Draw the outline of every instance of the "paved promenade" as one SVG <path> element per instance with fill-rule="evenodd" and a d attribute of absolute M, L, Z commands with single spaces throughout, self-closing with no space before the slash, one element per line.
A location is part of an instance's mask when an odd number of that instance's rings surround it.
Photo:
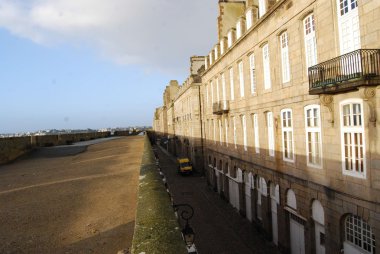
<path fill-rule="evenodd" d="M 104 141 L 96 144 L 86 143 L 73 146 L 55 147 L 40 149 L 21 159 L 9 165 L 0 166 L 0 253 L 55 253 L 88 253 L 115 254 L 120 250 L 130 247 L 133 235 L 139 174 L 144 142 L 144 136 L 133 136 Z"/>
<path fill-rule="evenodd" d="M 246 219 L 241 217 L 230 205 L 221 199 L 217 193 L 212 190 L 207 186 L 205 177 L 195 176 L 181 176 L 177 174 L 177 170 L 175 162 L 175 158 L 165 153 L 163 149 L 156 146 L 160 161 L 160 166 L 166 177 L 169 188 L 175 203 L 187 203 L 194 207 L 194 216 L 189 223 L 196 233 L 195 243 L 199 254 L 239 254 L 260 253 L 264 254 L 279 253 L 273 244 L 264 239 Z"/>

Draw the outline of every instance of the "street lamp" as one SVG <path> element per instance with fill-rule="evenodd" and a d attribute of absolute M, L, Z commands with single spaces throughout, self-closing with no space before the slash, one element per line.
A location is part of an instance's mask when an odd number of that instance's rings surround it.
<path fill-rule="evenodd" d="M 193 207 L 188 204 L 173 204 L 174 211 L 178 214 L 179 213 L 181 219 L 185 221 L 186 222 L 185 226 L 181 231 L 183 239 L 187 247 L 188 251 L 188 253 L 197 253 L 194 245 L 195 235 L 194 230 L 190 227 L 189 222 L 189 220 L 193 217 L 194 211 Z"/>

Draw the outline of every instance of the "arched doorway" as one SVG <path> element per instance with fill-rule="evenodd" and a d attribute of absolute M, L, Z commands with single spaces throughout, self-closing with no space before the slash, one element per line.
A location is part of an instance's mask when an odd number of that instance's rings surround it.
<path fill-rule="evenodd" d="M 280 203 L 279 185 L 276 185 L 272 183 L 270 185 L 271 209 L 272 225 L 272 233 L 273 243 L 276 245 L 278 245 L 278 221 L 277 208 Z"/>
<path fill-rule="evenodd" d="M 245 184 L 245 196 L 246 212 L 246 216 L 248 219 L 248 220 L 252 221 L 252 205 L 251 190 L 253 187 L 253 178 L 252 173 L 245 172 L 244 180 Z"/>
<path fill-rule="evenodd" d="M 314 200 L 312 204 L 312 217 L 314 221 L 315 231 L 315 238 L 316 254 L 325 254 L 325 231 L 324 222 L 325 224 L 324 217 L 324 210 L 321 204 L 318 200 Z"/>
<path fill-rule="evenodd" d="M 267 196 L 267 185 L 265 179 L 262 177 L 257 177 L 256 179 L 257 197 L 257 204 L 256 202 L 257 210 L 257 217 L 261 222 L 262 220 L 262 195 L 265 196 Z"/>
<path fill-rule="evenodd" d="M 300 218 L 297 212 L 297 205 L 296 198 L 295 194 L 293 190 L 289 189 L 287 192 L 287 207 L 289 212 L 290 234 L 290 240 L 291 254 L 304 254 L 305 252 L 305 246 L 304 225 L 304 219 Z"/>
<path fill-rule="evenodd" d="M 230 204 L 238 210 L 240 209 L 239 202 L 239 189 L 237 171 L 236 165 L 230 173 L 229 184 L 229 190 Z"/>

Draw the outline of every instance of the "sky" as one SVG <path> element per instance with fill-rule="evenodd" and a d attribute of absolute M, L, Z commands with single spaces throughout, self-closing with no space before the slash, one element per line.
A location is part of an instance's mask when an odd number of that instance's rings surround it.
<path fill-rule="evenodd" d="M 122 127 L 140 125 L 152 125 L 154 109 L 162 105 L 162 93 L 169 81 L 175 79 L 182 83 L 189 74 L 190 55 L 206 55 L 217 41 L 217 0 L 143 0 L 0 0 L 0 133 L 11 133 L 52 129 L 64 129 Z"/>

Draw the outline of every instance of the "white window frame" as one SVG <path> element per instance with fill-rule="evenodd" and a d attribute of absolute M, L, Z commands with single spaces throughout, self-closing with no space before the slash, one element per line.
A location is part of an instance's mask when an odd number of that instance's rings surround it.
<path fill-rule="evenodd" d="M 226 84 L 225 77 L 225 73 L 223 73 L 221 74 L 222 90 L 222 100 L 225 101 L 226 101 Z"/>
<path fill-rule="evenodd" d="M 281 116 L 282 136 L 282 144 L 283 156 L 283 160 L 289 162 L 294 162 L 294 145 L 293 124 L 293 117 L 292 110 L 288 108 L 286 109 L 281 110 Z M 286 134 L 286 138 L 285 140 L 285 136 Z"/>
<path fill-rule="evenodd" d="M 234 42 L 233 34 L 234 32 L 232 29 L 228 32 L 227 39 L 227 45 L 229 49 L 233 44 Z"/>
<path fill-rule="evenodd" d="M 247 135 L 247 127 L 246 116 L 244 115 L 242 115 L 241 118 L 243 137 L 243 145 L 244 151 L 247 151 L 248 149 L 248 147 L 247 142 L 248 144 Z"/>
<path fill-rule="evenodd" d="M 350 100 L 345 100 L 340 103 L 341 139 L 342 164 L 342 170 L 343 174 L 359 178 L 366 178 L 366 146 L 365 137 L 364 120 L 364 116 L 363 99 L 348 99 Z M 360 107 L 360 117 L 356 120 L 361 122 L 361 126 L 344 126 L 344 117 L 343 113 L 344 113 L 343 109 L 345 105 L 350 105 L 350 110 L 349 121 L 353 122 L 354 117 L 353 110 L 353 105 L 357 103 Z M 356 134 L 361 134 L 362 144 L 362 153 L 358 158 L 363 160 L 362 172 L 358 172 L 356 163 L 356 159 L 358 156 L 355 151 L 355 144 L 356 146 L 354 135 Z M 351 154 L 349 158 L 352 163 L 352 169 L 347 171 L 346 166 L 346 157 L 344 136 L 346 133 L 350 135 L 351 140 L 350 149 Z"/>
<path fill-rule="evenodd" d="M 288 45 L 289 41 L 288 38 L 288 34 L 285 30 L 285 32 L 281 33 L 280 38 L 281 53 L 282 67 L 282 79 L 283 83 L 286 83 L 290 81 L 290 72 L 289 53 Z"/>
<path fill-rule="evenodd" d="M 323 164 L 322 157 L 322 139 L 321 126 L 321 122 L 320 105 L 309 105 L 304 108 L 305 124 L 305 128 L 306 136 L 305 134 L 306 144 L 306 150 L 307 166 L 321 169 Z M 308 112 L 310 109 L 310 121 L 308 121 Z M 309 147 L 309 143 L 311 143 L 312 151 L 310 151 Z M 309 132 L 310 134 L 311 140 L 309 140 Z M 316 142 L 317 137 L 319 140 L 319 142 Z M 314 113 L 316 109 L 317 113 Z"/>
<path fill-rule="evenodd" d="M 223 132 L 221 119 L 218 120 L 219 126 L 219 140 L 220 138 L 219 142 L 220 140 L 220 145 L 224 144 L 223 143 Z"/>
<path fill-rule="evenodd" d="M 270 65 L 270 61 L 269 44 L 267 43 L 262 47 L 263 59 L 263 65 L 264 83 L 264 89 L 269 90 L 267 89 L 271 89 L 271 79 L 270 74 L 271 76 Z"/>
<path fill-rule="evenodd" d="M 212 119 L 213 131 L 213 139 L 215 145 L 216 143 L 216 122 L 215 124 L 216 120 Z"/>
<path fill-rule="evenodd" d="M 254 135 L 254 139 L 255 151 L 258 155 L 260 153 L 260 149 L 259 134 L 259 127 L 258 118 L 258 114 L 254 113 L 256 114 L 253 114 L 253 121 Z"/>
<path fill-rule="evenodd" d="M 251 94 L 255 94 L 256 92 L 256 84 L 255 67 L 255 60 L 253 52 L 249 57 L 250 69 L 250 80 L 251 90 Z"/>
<path fill-rule="evenodd" d="M 260 18 L 265 15 L 266 11 L 266 0 L 259 0 L 259 18 Z"/>
<path fill-rule="evenodd" d="M 213 85 L 213 81 L 210 81 L 211 96 L 211 103 L 212 101 L 211 105 L 212 104 L 211 106 L 213 106 L 214 102 L 214 92 Z"/>
<path fill-rule="evenodd" d="M 340 51 L 341 55 L 345 54 L 357 49 L 360 49 L 361 45 L 361 40 L 360 35 L 361 33 L 360 28 L 360 24 L 358 6 L 358 0 L 349 0 L 345 3 L 348 5 L 341 5 L 341 0 L 337 0 L 337 7 L 338 23 L 339 33 Z M 355 39 L 351 43 L 351 47 L 347 50 L 344 44 L 347 43 L 343 35 L 343 28 L 344 22 L 356 22 L 358 24 L 352 23 L 350 29 L 345 28 L 350 32 L 350 39 Z M 357 33 L 355 36 L 355 30 L 352 26 L 353 24 L 357 25 Z"/>
<path fill-rule="evenodd" d="M 237 149 L 237 135 L 236 131 L 237 133 L 236 126 L 236 121 L 235 117 L 232 117 L 233 125 L 234 142 L 235 149 Z"/>
<path fill-rule="evenodd" d="M 234 100 L 234 92 L 235 88 L 234 83 L 234 73 L 233 68 L 232 66 L 229 70 L 230 82 L 230 99 L 233 100 Z"/>
<path fill-rule="evenodd" d="M 246 28 L 247 30 L 252 27 L 253 22 L 252 17 L 252 9 L 249 9 L 246 13 Z"/>
<path fill-rule="evenodd" d="M 266 115 L 267 124 L 268 138 L 268 152 L 270 156 L 274 157 L 275 155 L 275 142 L 273 118 L 273 113 L 271 112 L 267 112 Z"/>
<path fill-rule="evenodd" d="M 209 84 L 206 83 L 206 105 L 209 106 Z"/>
<path fill-rule="evenodd" d="M 303 22 L 304 38 L 305 48 L 306 68 L 306 72 L 308 72 L 308 68 L 312 66 L 317 64 L 317 48 L 315 30 L 315 20 L 313 12 L 306 17 L 304 18 Z"/>
<path fill-rule="evenodd" d="M 242 29 L 241 20 L 239 20 L 238 22 L 237 20 L 236 27 L 236 38 L 239 39 L 242 35 Z"/>
<path fill-rule="evenodd" d="M 226 146 L 228 147 L 229 140 L 228 139 L 228 120 L 229 119 L 225 118 L 225 136 Z"/>
<path fill-rule="evenodd" d="M 240 61 L 238 62 L 239 78 L 240 93 L 240 97 L 243 98 L 244 96 L 244 66 L 242 61 Z"/>
<path fill-rule="evenodd" d="M 220 98 L 219 87 L 219 78 L 217 77 L 215 78 L 216 88 L 216 96 L 217 102 L 220 102 Z"/>
<path fill-rule="evenodd" d="M 376 250 L 375 241 L 375 237 L 373 233 L 372 229 L 369 224 L 360 217 L 355 215 L 350 214 L 346 217 L 344 225 L 345 242 L 347 242 L 351 245 L 360 250 L 360 253 L 372 253 Z M 364 247 L 370 247 L 370 251 Z"/>

